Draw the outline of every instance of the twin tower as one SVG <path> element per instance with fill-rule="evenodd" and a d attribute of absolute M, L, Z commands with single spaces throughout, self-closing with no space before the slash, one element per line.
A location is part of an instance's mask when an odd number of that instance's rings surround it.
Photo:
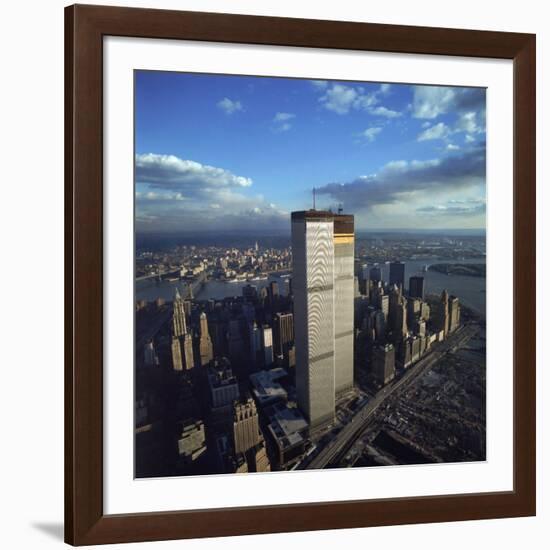
<path fill-rule="evenodd" d="M 336 397 L 353 388 L 354 338 L 354 217 L 350 215 L 335 214 L 325 211 L 309 210 L 292 213 L 291 220 L 293 265 L 294 323 L 296 351 L 296 382 L 298 405 L 308 419 L 312 432 L 334 420 Z"/>

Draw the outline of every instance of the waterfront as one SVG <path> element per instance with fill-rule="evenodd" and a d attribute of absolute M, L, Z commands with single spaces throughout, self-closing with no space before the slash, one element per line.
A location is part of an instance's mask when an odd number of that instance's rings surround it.
<path fill-rule="evenodd" d="M 413 275 L 425 276 L 426 294 L 440 294 L 445 288 L 451 294 L 459 296 L 461 303 L 485 317 L 486 299 L 486 278 L 458 275 L 448 275 L 432 271 L 422 272 L 424 265 L 441 261 L 435 258 L 431 260 L 405 260 L 405 280 L 408 285 L 408 278 Z M 195 293 L 194 298 L 198 300 L 219 299 L 241 295 L 243 286 L 251 284 L 259 288 L 267 286 L 272 281 L 279 283 L 279 292 L 284 295 L 288 294 L 289 278 L 281 276 L 282 274 L 274 274 L 263 280 L 231 282 L 226 282 L 214 280 L 207 281 L 201 289 Z M 187 284 L 183 281 L 157 281 L 153 279 L 136 281 L 136 300 L 142 300 L 153 301 L 160 297 L 166 300 L 172 300 L 177 287 L 184 296 L 187 291 Z M 389 281 L 389 264 L 380 264 L 383 280 Z M 464 260 L 460 263 L 485 263 L 485 258 Z"/>

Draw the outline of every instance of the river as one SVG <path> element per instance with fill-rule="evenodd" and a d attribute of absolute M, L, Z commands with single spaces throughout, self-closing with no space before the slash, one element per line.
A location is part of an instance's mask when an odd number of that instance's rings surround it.
<path fill-rule="evenodd" d="M 461 263 L 485 263 L 485 258 L 460 261 L 438 260 L 417 260 L 405 261 L 405 283 L 407 287 L 409 277 L 413 275 L 420 275 L 425 277 L 425 293 L 430 294 L 439 294 L 445 289 L 451 294 L 456 295 L 463 304 L 475 310 L 484 317 L 486 305 L 486 279 L 481 277 L 474 277 L 458 275 L 447 275 L 433 271 L 422 272 L 423 265 L 442 262 Z M 186 293 L 186 283 L 179 281 L 156 281 L 152 279 L 136 281 L 136 300 L 154 301 L 159 297 L 169 301 L 173 299 L 177 287 L 184 297 Z M 199 300 L 220 299 L 227 297 L 240 296 L 243 288 L 248 282 L 233 282 L 207 281 L 200 291 L 196 292 L 194 297 Z M 273 274 L 268 279 L 249 283 L 259 288 L 266 286 L 273 280 L 279 283 L 279 292 L 285 296 L 288 292 L 288 286 L 289 278 L 280 276 L 283 274 Z M 389 264 L 380 264 L 383 281 L 389 281 Z"/>

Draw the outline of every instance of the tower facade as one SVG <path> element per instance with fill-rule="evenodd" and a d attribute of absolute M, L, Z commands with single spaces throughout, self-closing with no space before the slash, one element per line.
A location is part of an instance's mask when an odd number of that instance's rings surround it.
<path fill-rule="evenodd" d="M 335 412 L 334 325 L 334 231 L 333 214 L 326 212 L 318 211 L 292 212 L 291 222 L 293 262 L 293 279 L 296 355 L 296 387 L 299 406 L 307 418 L 311 429 L 333 421 Z"/>
<path fill-rule="evenodd" d="M 389 282 L 390 286 L 396 285 L 403 291 L 404 287 L 405 273 L 405 264 L 401 262 L 391 262 L 389 268 Z"/>
<path fill-rule="evenodd" d="M 373 351 L 372 364 L 372 374 L 374 379 L 378 385 L 383 386 L 395 378 L 395 350 L 392 344 L 387 344 L 375 347 Z"/>
<path fill-rule="evenodd" d="M 184 306 L 184 302 L 181 297 L 177 288 L 173 306 L 172 331 L 171 353 L 173 369 L 179 371 L 192 369 L 194 365 L 193 358 L 193 344 L 191 334 L 188 333 L 186 323 L 186 315 Z"/>
<path fill-rule="evenodd" d="M 412 298 L 418 298 L 424 300 L 425 289 L 424 288 L 424 277 L 420 276 L 411 276 L 409 280 L 409 296 Z"/>
<path fill-rule="evenodd" d="M 206 313 L 202 312 L 200 316 L 200 338 L 199 343 L 200 365 L 205 366 L 209 364 L 213 359 L 213 347 L 211 338 L 209 332 L 208 327 L 208 323 Z"/>
<path fill-rule="evenodd" d="M 339 215 L 334 215 L 334 289 L 335 311 L 335 390 L 337 396 L 353 388 L 354 327 L 354 217 L 350 215 Z"/>
<path fill-rule="evenodd" d="M 296 349 L 296 382 L 298 403 L 313 430 L 334 420 L 336 392 L 345 390 L 353 386 L 353 289 L 354 235 L 353 216 L 339 215 L 323 211 L 310 210 L 292 213 L 293 286 L 294 300 L 294 334 Z"/>
<path fill-rule="evenodd" d="M 293 313 L 277 313 L 274 318 L 273 323 L 273 328 L 274 350 L 277 355 L 283 355 L 291 344 L 294 339 L 294 328 Z"/>
<path fill-rule="evenodd" d="M 261 330 L 262 340 L 262 344 L 264 360 L 264 366 L 268 366 L 272 365 L 274 359 L 273 350 L 273 338 L 272 329 L 269 325 L 264 325 Z"/>
<path fill-rule="evenodd" d="M 233 426 L 235 453 L 237 454 L 246 452 L 257 445 L 262 441 L 257 410 L 253 398 L 248 398 L 234 404 Z"/>

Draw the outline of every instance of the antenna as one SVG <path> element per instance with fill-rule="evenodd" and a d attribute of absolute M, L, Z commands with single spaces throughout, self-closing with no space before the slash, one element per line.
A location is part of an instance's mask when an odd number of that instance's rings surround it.
<path fill-rule="evenodd" d="M 343 210 L 343 205 L 344 204 L 340 203 L 338 205 L 338 211 L 337 209 L 338 214 L 342 214 Z"/>
<path fill-rule="evenodd" d="M 316 208 L 316 191 L 314 186 L 313 188 L 313 210 L 317 209 Z"/>

